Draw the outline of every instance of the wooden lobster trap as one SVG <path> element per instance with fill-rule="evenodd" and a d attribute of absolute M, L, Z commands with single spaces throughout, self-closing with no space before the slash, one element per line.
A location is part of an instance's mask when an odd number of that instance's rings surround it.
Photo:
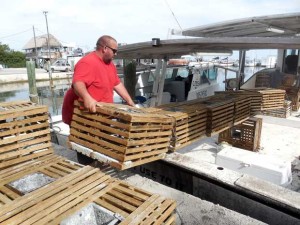
<path fill-rule="evenodd" d="M 93 114 L 80 109 L 79 102 L 74 110 L 69 139 L 72 148 L 100 161 L 104 161 L 121 170 L 160 159 L 164 158 L 165 154 L 168 150 L 172 134 L 173 122 L 172 118 L 164 115 L 152 113 L 148 113 L 142 110 L 128 106 L 105 103 L 101 103 L 101 106 L 97 106 L 97 112 Z"/>
<path fill-rule="evenodd" d="M 255 89 L 251 89 L 235 91 L 227 92 L 229 93 L 223 92 L 216 92 L 219 94 L 225 94 L 240 96 L 246 96 L 251 98 L 251 102 L 250 113 L 251 116 L 258 114 L 260 114 L 262 110 L 278 109 L 283 107 L 284 106 L 285 96 L 285 92 L 284 90 L 276 89 L 266 89 L 259 88 Z"/>
<path fill-rule="evenodd" d="M 0 103 L 0 172 L 0 205 L 4 205 L 18 198 L 28 192 L 47 184 L 48 183 L 37 183 L 35 187 L 32 187 L 33 182 L 26 184 L 31 179 L 44 179 L 52 182 L 58 178 L 73 172 L 82 167 L 81 165 L 75 163 L 55 155 L 52 147 L 48 119 L 48 110 L 46 106 L 40 106 L 28 101 L 17 101 L 19 102 Z M 18 183 L 25 183 L 24 187 L 27 191 L 23 192 L 15 186 L 13 186 Z"/>
<path fill-rule="evenodd" d="M 186 103 L 189 105 L 191 105 L 195 107 L 202 108 L 204 107 L 207 111 L 207 117 L 206 134 L 207 136 L 211 136 L 220 132 L 233 126 L 234 112 L 234 103 L 232 100 L 222 99 L 211 96 L 206 98 L 194 100 Z"/>
<path fill-rule="evenodd" d="M 47 107 L 36 105 L 30 102 L 0 103 L 0 155 L 1 159 L 0 164 L 0 224 L 17 224 L 22 223 L 31 224 L 86 224 L 90 221 L 80 221 L 74 222 L 78 216 L 89 217 L 85 208 L 92 207 L 92 211 L 98 210 L 96 214 L 101 216 L 95 220 L 106 218 L 102 223 L 107 223 L 107 218 L 118 224 L 175 224 L 174 210 L 176 206 L 174 201 L 155 194 L 149 193 L 111 177 L 90 166 L 85 167 L 59 156 L 54 155 L 50 140 L 50 131 L 48 122 Z"/>
<path fill-rule="evenodd" d="M 233 126 L 234 112 L 234 103 L 231 98 L 230 100 L 214 96 L 209 96 L 211 97 L 202 98 L 189 101 L 185 102 L 182 102 L 174 104 L 170 104 L 169 106 L 179 107 L 186 106 L 194 107 L 194 108 L 199 110 L 204 109 L 206 109 L 207 113 L 206 128 L 206 134 L 207 136 L 211 136 L 220 132 L 228 128 Z M 159 107 L 162 108 L 163 106 Z"/>
<path fill-rule="evenodd" d="M 166 107 L 157 112 L 160 114 L 166 115 L 174 119 L 174 125 L 172 139 L 170 145 L 170 151 L 174 151 L 187 145 L 197 140 L 206 135 L 207 111 L 205 107 L 186 106 L 182 105 L 183 106 L 170 107 Z"/>
<path fill-rule="evenodd" d="M 262 96 L 262 110 L 275 109 L 281 108 L 284 106 L 285 98 L 285 92 L 284 90 L 276 89 L 268 89 L 264 90 L 257 90 L 259 91 L 253 90 L 254 91 L 258 93 Z M 252 91 L 251 89 L 250 91 Z"/>
<path fill-rule="evenodd" d="M 263 115 L 274 116 L 272 117 L 286 118 L 290 116 L 292 111 L 291 102 L 292 101 L 289 101 L 285 100 L 284 106 L 281 108 L 275 109 L 263 110 L 262 113 Z"/>
<path fill-rule="evenodd" d="M 212 101 L 214 99 L 222 100 L 222 99 L 226 100 L 230 100 L 233 101 L 234 105 L 234 109 L 233 124 L 236 125 L 246 120 L 250 117 L 251 103 L 251 97 L 247 96 L 240 95 L 234 94 L 236 92 L 230 91 L 221 91 L 223 92 L 218 92 L 214 93 L 217 95 L 211 97 Z"/>
<path fill-rule="evenodd" d="M 28 101 L 18 101 L 20 102 L 0 103 L 0 170 L 20 163 L 47 155 L 52 154 L 53 150 L 51 144 L 51 140 L 48 119 L 48 110 L 46 106 L 38 106 Z"/>
<path fill-rule="evenodd" d="M 260 118 L 256 118 L 252 117 L 247 120 L 220 133 L 218 138 L 218 142 L 220 143 L 224 141 L 230 144 L 235 147 L 241 148 L 252 151 L 257 151 L 260 147 L 261 132 L 262 126 L 262 119 Z"/>
<path fill-rule="evenodd" d="M 53 182 L 12 202 L 8 203 L 0 208 L 0 224 L 7 224 L 73 224 L 73 225 L 90 223 L 95 224 L 100 221 L 103 224 L 175 224 L 175 217 L 174 212 L 176 205 L 174 201 L 155 194 L 147 192 L 119 180 L 112 178 L 96 169 L 89 166 L 86 166 Z"/>
<path fill-rule="evenodd" d="M 280 88 L 286 91 L 287 99 L 291 101 L 291 107 L 293 111 L 298 111 L 300 107 L 300 89 L 299 87 L 287 86 L 281 86 Z"/>

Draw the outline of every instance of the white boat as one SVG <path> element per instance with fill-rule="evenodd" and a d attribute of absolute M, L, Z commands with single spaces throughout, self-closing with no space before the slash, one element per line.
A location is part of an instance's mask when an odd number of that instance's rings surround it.
<path fill-rule="evenodd" d="M 299 56 L 300 39 L 295 37 L 300 28 L 300 13 L 291 15 L 256 18 L 249 18 L 244 20 L 210 26 L 215 29 L 208 29 L 208 26 L 197 29 L 188 29 L 181 32 L 185 34 L 202 34 L 211 30 L 216 32 L 207 37 L 188 39 L 161 40 L 159 46 L 152 42 L 137 43 L 119 47 L 118 58 L 128 58 L 132 59 L 139 58 L 152 58 L 157 59 L 156 70 L 146 70 L 139 74 L 136 90 L 137 94 L 147 96 L 150 106 L 157 106 L 170 100 L 175 93 L 177 101 L 184 100 L 186 96 L 185 85 L 185 80 L 188 76 L 189 72 L 193 72 L 192 84 L 187 95 L 188 100 L 212 95 L 217 88 L 217 80 L 210 71 L 218 69 L 215 65 L 207 64 L 201 64 L 192 68 L 180 67 L 167 68 L 167 59 L 202 51 L 241 50 L 240 60 L 245 56 L 243 49 L 278 49 L 278 62 L 282 62 L 292 53 L 283 49 L 296 49 Z M 299 193 L 290 191 L 284 188 L 255 177 L 237 172 L 215 164 L 216 156 L 220 150 L 216 143 L 216 137 L 209 137 L 168 156 L 167 159 L 137 167 L 135 171 L 149 178 L 157 177 L 162 178 L 157 181 L 192 194 L 196 196 L 231 209 L 235 211 L 252 217 L 269 224 L 299 224 L 300 212 L 300 198 Z M 290 165 L 291 161 L 296 160 L 299 145 L 300 125 L 299 118 L 294 117 L 290 120 L 283 119 L 277 120 L 264 117 L 265 125 L 263 131 L 268 133 L 264 134 L 266 138 L 262 142 L 265 148 L 263 154 L 279 158 L 284 157 Z M 277 20 L 286 27 L 288 36 L 282 37 L 275 34 L 270 37 L 266 37 L 268 24 L 275 25 Z M 265 171 L 271 168 L 275 168 L 276 172 L 286 171 L 287 182 L 290 182 L 290 175 L 288 169 L 283 169 L 268 162 L 268 167 L 257 161 L 255 165 L 264 166 Z M 239 88 L 239 82 L 242 78 L 244 65 L 240 63 L 235 81 L 235 88 Z M 251 88 L 255 87 L 256 74 L 244 84 L 243 88 Z M 224 27 L 234 28 L 231 36 L 226 34 Z M 278 63 L 282 72 L 287 71 L 287 67 L 282 63 Z M 203 75 L 209 79 L 205 82 L 200 81 Z M 245 167 L 250 166 L 248 162 L 242 162 Z M 180 75 L 183 80 L 175 80 Z M 296 69 L 300 67 L 298 59 Z M 214 36 L 221 33 L 222 37 Z M 293 34 L 292 29 L 297 29 Z M 274 142 L 279 144 L 274 146 Z M 292 23 L 294 27 L 289 26 Z M 235 35 L 240 37 L 231 37 Z"/>
<path fill-rule="evenodd" d="M 153 46 L 151 41 L 123 46 L 119 50 L 119 57 L 129 58 L 144 57 L 153 57 L 160 61 L 154 75 L 151 96 L 151 106 L 160 105 L 163 93 L 168 90 L 164 87 L 167 83 L 166 63 L 165 59 L 175 55 L 183 55 L 201 51 L 240 50 L 240 63 L 245 59 L 245 49 L 278 49 L 277 63 L 278 69 L 282 73 L 290 72 L 299 77 L 300 59 L 299 61 L 300 39 L 298 34 L 300 29 L 300 13 L 292 14 L 250 18 L 183 30 L 179 32 L 183 35 L 200 37 L 202 38 L 162 40 L 158 46 Z M 245 208 L 241 208 L 240 199 L 244 204 L 247 200 L 236 195 L 236 191 L 242 193 L 248 199 L 253 192 L 259 202 L 276 202 L 281 205 L 291 199 L 295 200 L 299 203 L 294 204 L 294 210 L 300 218 L 300 195 L 283 188 L 279 190 L 274 186 L 270 186 L 265 182 L 258 182 L 253 178 L 249 179 L 245 174 L 239 175 L 227 171 L 222 174 L 213 170 L 212 167 L 202 161 L 214 163 L 215 158 L 220 149 L 216 146 L 214 138 L 207 138 L 196 143 L 192 146 L 188 146 L 171 155 L 162 163 L 158 162 L 151 165 L 139 166 L 143 169 L 161 175 L 167 174 L 176 182 L 185 182 L 187 179 L 194 184 L 192 192 L 201 197 L 206 198 L 215 203 L 221 204 L 270 224 L 292 224 L 300 221 L 293 216 L 283 221 L 280 215 L 291 206 L 281 208 L 274 205 L 270 208 L 279 210 L 272 213 L 257 204 L 260 212 L 253 212 L 251 203 Z M 279 164 L 274 165 L 270 162 L 265 161 L 261 163 L 256 159 L 256 164 L 272 170 L 273 175 L 278 172 L 286 178 L 284 185 L 291 183 L 291 175 L 288 168 L 294 160 L 300 155 L 295 144 L 287 148 L 283 147 L 297 140 L 289 130 L 300 136 L 300 120 L 294 117 L 289 120 L 274 120 L 263 117 L 266 124 L 264 129 L 270 133 L 264 134 L 268 138 L 264 143 L 265 148 L 271 148 L 268 157 L 273 157 L 280 160 L 284 154 L 290 154 L 285 172 L 281 171 Z M 193 81 L 196 85 L 189 90 L 188 100 L 199 98 L 210 95 L 215 86 L 213 82 L 200 83 L 201 72 L 194 68 L 194 76 Z M 239 63 L 235 85 L 239 90 L 245 64 Z M 299 57 L 291 71 L 285 63 L 291 54 Z M 255 87 L 257 74 L 255 74 L 241 87 L 251 89 Z M 253 169 L 249 168 L 251 174 L 261 175 L 259 179 L 270 178 L 271 174 L 267 174 L 266 170 L 253 173 Z M 274 33 L 269 29 L 271 25 L 277 26 L 284 27 L 285 31 L 281 33 Z M 215 192 L 215 187 L 209 184 L 210 180 L 221 184 L 218 189 L 220 193 Z M 233 193 L 236 204 L 227 204 L 227 200 Z M 273 133 L 274 129 L 282 131 L 282 139 Z M 282 192 L 289 193 L 289 197 L 278 198 Z M 247 177 L 243 183 L 236 176 Z M 272 153 L 272 149 L 283 153 L 283 155 Z M 196 181 L 200 176 L 205 181 Z M 177 86 L 176 93 L 182 92 Z M 274 72 L 274 70 L 264 71 L 264 73 Z M 254 61 L 247 65 L 255 66 Z M 183 167 L 187 172 L 179 171 Z M 266 193 L 277 193 L 271 196 Z M 192 176 L 191 181 L 186 177 Z M 226 169 L 220 166 L 220 170 Z M 293 148 L 293 153 L 289 152 Z M 231 188 L 235 191 L 231 192 Z"/>

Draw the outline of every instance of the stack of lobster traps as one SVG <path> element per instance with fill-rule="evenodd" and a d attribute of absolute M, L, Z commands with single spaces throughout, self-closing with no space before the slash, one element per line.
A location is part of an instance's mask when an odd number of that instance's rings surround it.
<path fill-rule="evenodd" d="M 172 136 L 169 148 L 170 151 L 175 151 L 201 138 L 206 135 L 207 111 L 204 106 L 183 105 L 173 106 L 169 105 L 167 106 L 162 106 L 156 111 L 153 110 L 153 108 L 146 109 L 144 110 L 151 111 L 160 114 L 165 115 L 173 119 L 173 124 L 174 124 Z"/>
<path fill-rule="evenodd" d="M 90 166 L 84 166 L 55 155 L 52 146 L 48 118 L 48 109 L 44 106 L 39 106 L 27 101 L 22 102 L 0 103 L 0 206 L 0 224 L 97 224 L 141 224 L 175 224 L 174 212 L 176 205 L 174 201 L 155 194 L 150 193 L 109 176 L 98 169 Z M 150 133 L 156 131 L 158 124 L 145 124 Z M 172 129 L 167 124 L 165 129 Z"/>
<path fill-rule="evenodd" d="M 91 113 L 81 109 L 78 101 L 73 115 L 69 139 L 72 148 L 92 158 L 104 161 L 121 170 L 164 158 L 165 154 L 168 150 L 172 134 L 173 124 L 173 119 L 165 115 L 154 113 L 149 113 L 137 108 L 124 105 L 120 105 L 105 103 L 101 103 L 97 108 L 97 113 Z"/>

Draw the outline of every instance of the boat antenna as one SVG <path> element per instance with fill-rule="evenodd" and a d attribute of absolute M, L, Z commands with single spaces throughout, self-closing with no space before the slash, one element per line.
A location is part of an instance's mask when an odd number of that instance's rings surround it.
<path fill-rule="evenodd" d="M 165 0 L 165 2 L 167 5 L 173 16 L 181 31 L 182 31 L 182 28 L 174 13 L 171 8 L 167 1 L 168 0 Z"/>

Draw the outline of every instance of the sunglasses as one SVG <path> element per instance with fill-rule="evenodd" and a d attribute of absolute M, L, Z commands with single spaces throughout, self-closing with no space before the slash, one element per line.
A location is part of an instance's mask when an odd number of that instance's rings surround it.
<path fill-rule="evenodd" d="M 113 54 L 116 54 L 118 50 L 110 47 L 106 45 L 106 47 L 112 50 Z"/>

